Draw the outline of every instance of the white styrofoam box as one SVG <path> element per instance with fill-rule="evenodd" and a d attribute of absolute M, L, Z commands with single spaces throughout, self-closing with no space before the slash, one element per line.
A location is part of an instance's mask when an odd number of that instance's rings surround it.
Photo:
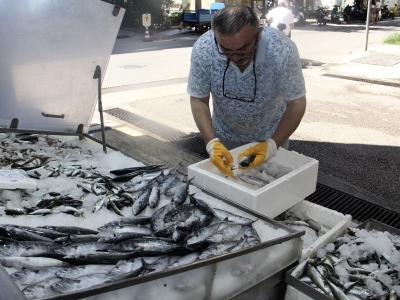
<path fill-rule="evenodd" d="M 303 200 L 291 208 L 287 212 L 295 215 L 303 220 L 307 219 L 311 219 L 317 222 L 317 223 L 331 228 L 328 232 L 321 236 L 308 247 L 302 250 L 302 254 L 299 263 L 301 262 L 311 255 L 314 255 L 317 251 L 346 233 L 347 228 L 349 227 L 352 219 L 351 215 L 344 215 L 338 212 L 313 203 Z"/>
<path fill-rule="evenodd" d="M 203 189 L 242 205 L 268 217 L 274 218 L 280 214 L 293 206 L 315 191 L 318 171 L 318 161 L 293 151 L 288 151 L 284 149 L 280 148 L 275 157 L 270 160 L 293 169 L 291 172 L 281 177 L 259 189 L 240 182 L 223 174 L 207 159 L 195 164 L 188 166 L 188 178 L 194 177 L 192 183 Z M 230 151 L 235 160 L 234 163 L 237 167 L 237 158 L 239 153 L 249 147 L 247 144 Z"/>

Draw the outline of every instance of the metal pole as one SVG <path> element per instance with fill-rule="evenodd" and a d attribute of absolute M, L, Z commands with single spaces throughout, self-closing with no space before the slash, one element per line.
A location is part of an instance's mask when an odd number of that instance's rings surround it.
<path fill-rule="evenodd" d="M 370 19 L 371 9 L 371 0 L 368 0 L 368 4 L 367 9 L 368 9 L 366 22 L 366 39 L 365 46 L 365 50 L 366 52 L 368 48 L 368 44 L 369 28 Z"/>

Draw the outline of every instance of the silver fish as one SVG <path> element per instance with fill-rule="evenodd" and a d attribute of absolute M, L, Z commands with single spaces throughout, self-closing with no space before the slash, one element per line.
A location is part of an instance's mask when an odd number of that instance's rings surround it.
<path fill-rule="evenodd" d="M 241 180 L 246 183 L 254 186 L 258 188 L 261 188 L 268 184 L 269 183 L 265 181 L 253 176 L 249 175 L 239 174 L 237 177 Z"/>
<path fill-rule="evenodd" d="M 29 268 L 33 269 L 37 268 L 56 267 L 65 267 L 69 266 L 69 264 L 63 261 L 51 258 L 39 257 L 0 257 L 0 264 L 1 264 L 6 267 L 11 268 L 21 269 L 22 268 Z"/>
<path fill-rule="evenodd" d="M 148 188 L 140 195 L 133 205 L 132 208 L 133 213 L 135 216 L 142 212 L 146 207 L 148 204 L 149 198 L 151 191 L 152 190 Z"/>
<path fill-rule="evenodd" d="M 57 267 L 47 267 L 49 268 L 33 269 L 23 269 L 14 273 L 13 273 L 9 276 L 16 282 L 20 284 L 26 285 L 30 285 L 35 284 L 41 281 L 48 280 L 48 279 L 56 277 L 56 272 L 62 270 L 63 270 L 63 268 Z"/>
<path fill-rule="evenodd" d="M 232 240 L 237 236 L 239 232 L 242 228 L 242 225 L 233 225 L 226 227 L 216 232 L 209 236 L 206 240 L 209 243 L 219 243 Z"/>
<path fill-rule="evenodd" d="M 47 297 L 53 296 L 57 293 L 51 289 L 51 286 L 56 283 L 61 281 L 63 279 L 55 277 L 57 278 L 53 278 L 43 281 L 39 282 L 33 285 L 30 285 L 26 287 L 22 290 L 23 294 L 25 295 L 27 299 L 39 299 Z"/>
<path fill-rule="evenodd" d="M 214 208 L 215 216 L 221 220 L 228 222 L 232 222 L 232 223 L 244 225 L 249 225 L 256 221 L 248 218 L 242 216 L 236 215 L 227 211 L 220 209 Z"/>
<path fill-rule="evenodd" d="M 302 262 L 292 271 L 291 275 L 296 278 L 300 278 L 304 273 L 306 269 L 308 262 L 310 258 L 308 257 Z"/>
<path fill-rule="evenodd" d="M 210 258 L 227 253 L 227 250 L 235 246 L 241 242 L 242 241 L 231 241 L 227 242 L 220 243 L 214 244 L 212 244 L 209 246 L 199 255 L 198 260 L 202 260 Z"/>
<path fill-rule="evenodd" d="M 97 203 L 95 203 L 93 208 L 92 213 L 99 211 L 104 205 L 105 201 L 107 198 L 108 197 L 101 197 L 100 199 L 95 202 Z"/>
<path fill-rule="evenodd" d="M 91 287 L 99 285 L 103 283 L 108 279 L 110 278 L 110 274 L 89 274 L 91 275 L 87 275 L 79 277 L 79 280 L 71 279 L 64 279 L 51 285 L 51 289 L 61 294 L 65 294 L 73 291 L 77 291 Z"/>
<path fill-rule="evenodd" d="M 92 253 L 97 251 L 104 250 L 111 248 L 111 245 L 107 243 L 102 243 L 93 242 L 89 243 L 81 243 L 66 245 L 57 249 L 54 250 L 55 254 L 56 253 L 62 254 L 66 256 L 78 255 L 82 255 Z"/>
<path fill-rule="evenodd" d="M 318 287 L 326 293 L 329 293 L 325 290 L 325 286 L 322 278 L 319 272 L 313 267 L 308 264 L 307 267 L 307 274 L 317 286 Z"/>
<path fill-rule="evenodd" d="M 149 198 L 149 202 L 148 204 L 150 208 L 154 208 L 157 207 L 160 201 L 160 187 L 158 186 L 153 186 L 151 190 Z"/>
<path fill-rule="evenodd" d="M 218 230 L 222 222 L 218 222 L 207 227 L 202 228 L 196 232 L 192 235 L 190 237 L 187 241 L 188 248 L 189 247 L 194 248 L 199 246 L 205 243 L 207 238 Z"/>
<path fill-rule="evenodd" d="M 115 266 L 110 270 L 109 274 L 113 275 L 117 275 L 125 273 L 132 272 L 136 270 L 139 274 L 143 267 L 143 263 L 141 258 L 137 258 L 137 259 L 126 261 L 122 261 L 118 262 L 116 266 Z"/>
<path fill-rule="evenodd" d="M 98 273 L 106 274 L 110 272 L 114 267 L 114 265 L 100 265 L 96 264 L 92 265 L 88 264 L 90 265 L 76 266 L 77 267 L 59 269 L 55 274 L 57 277 L 70 279 L 74 279 L 78 278 L 82 276 L 93 274 L 100 274 Z"/>
<path fill-rule="evenodd" d="M 178 267 L 192 263 L 196 261 L 200 253 L 198 252 L 193 252 L 195 253 L 191 253 L 180 258 L 173 263 L 168 266 L 167 269 L 170 269 Z"/>

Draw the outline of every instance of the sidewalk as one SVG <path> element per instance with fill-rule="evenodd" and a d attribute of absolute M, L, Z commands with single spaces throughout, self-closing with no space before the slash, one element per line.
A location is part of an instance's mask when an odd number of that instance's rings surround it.
<path fill-rule="evenodd" d="M 400 45 L 379 45 L 381 46 L 372 47 L 365 51 L 355 51 L 348 56 L 335 63 L 327 64 L 323 66 L 324 70 L 328 70 L 332 73 L 357 77 L 394 82 L 400 83 Z"/>

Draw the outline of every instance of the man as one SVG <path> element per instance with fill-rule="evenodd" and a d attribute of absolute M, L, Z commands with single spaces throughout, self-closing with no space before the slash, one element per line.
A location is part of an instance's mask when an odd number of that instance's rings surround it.
<path fill-rule="evenodd" d="M 299 55 L 295 43 L 271 27 L 260 28 L 258 16 L 249 7 L 241 5 L 227 7 L 218 12 L 212 20 L 212 29 L 201 36 L 193 46 L 190 71 L 187 90 L 190 96 L 192 113 L 197 126 L 204 140 L 212 162 L 222 172 L 228 175 L 233 175 L 233 158 L 228 149 L 232 149 L 251 142 L 255 142 L 254 146 L 241 153 L 239 159 L 246 155 L 255 157 L 254 163 L 249 168 L 256 167 L 275 155 L 278 147 L 283 145 L 298 126 L 304 114 L 306 105 L 305 86 Z M 211 93 L 213 100 L 213 115 L 212 119 L 209 103 Z"/>
<path fill-rule="evenodd" d="M 294 27 L 294 18 L 291 10 L 288 9 L 286 5 L 286 0 L 278 0 L 278 6 L 274 8 L 268 13 L 266 17 L 269 22 L 270 26 L 276 28 L 283 31 L 286 35 L 290 37 L 291 33 L 291 31 Z M 282 26 L 286 28 L 282 30 Z"/>

